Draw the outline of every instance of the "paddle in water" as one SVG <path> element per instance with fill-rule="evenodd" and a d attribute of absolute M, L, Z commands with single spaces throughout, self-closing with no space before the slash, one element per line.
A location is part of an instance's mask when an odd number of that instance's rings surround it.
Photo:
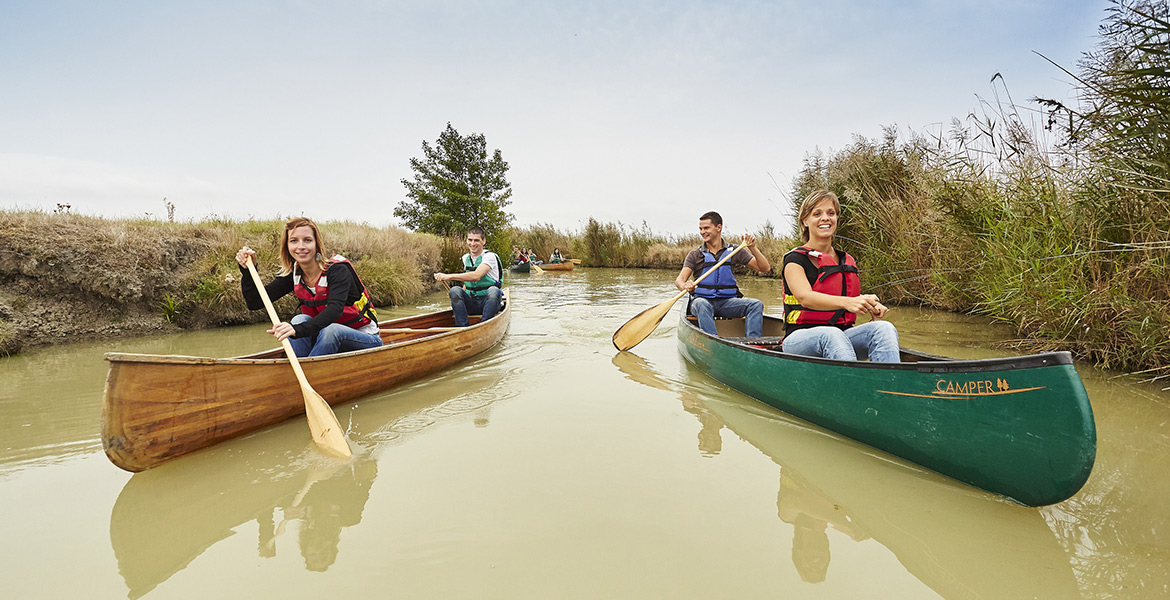
<path fill-rule="evenodd" d="M 613 336 L 613 345 L 620 351 L 625 351 L 635 346 L 643 340 L 654 330 L 676 302 L 688 292 L 684 290 L 669 300 L 647 309 L 634 317 L 617 330 Z M 725 262 L 747 245 L 742 243 L 727 254 L 695 281 L 696 284 L 718 269 Z"/>
<path fill-rule="evenodd" d="M 304 400 L 306 415 L 313 440 L 317 443 L 321 450 L 327 454 L 341 458 L 349 458 L 352 453 L 338 421 L 329 404 L 310 386 L 288 339 L 282 339 L 281 343 L 300 384 Z M 266 289 L 256 270 L 250 255 L 246 260 L 248 269 L 274 326 L 279 325 L 280 320 L 269 297 Z"/>

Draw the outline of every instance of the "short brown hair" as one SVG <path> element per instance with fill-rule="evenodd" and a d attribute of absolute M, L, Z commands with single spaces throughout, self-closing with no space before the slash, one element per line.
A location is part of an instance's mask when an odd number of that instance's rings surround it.
<path fill-rule="evenodd" d="M 722 225 L 723 221 L 721 216 L 718 212 L 712 211 L 703 214 L 699 219 L 699 221 L 706 220 L 710 220 L 713 225 Z"/>

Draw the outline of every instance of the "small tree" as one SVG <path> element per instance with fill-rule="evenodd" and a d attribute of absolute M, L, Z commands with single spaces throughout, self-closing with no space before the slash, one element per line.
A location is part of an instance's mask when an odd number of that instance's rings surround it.
<path fill-rule="evenodd" d="M 393 211 L 409 229 L 449 237 L 459 237 L 472 227 L 482 227 L 488 238 L 488 247 L 498 254 L 507 254 L 509 228 L 513 217 L 503 210 L 510 202 L 511 186 L 506 177 L 508 166 L 497 148 L 489 157 L 484 134 L 460 135 L 449 121 L 433 148 L 425 139 L 422 144 L 423 158 L 411 158 L 410 164 L 414 174 L 413 180 L 403 179 L 402 184 L 407 188 L 407 197 Z"/>

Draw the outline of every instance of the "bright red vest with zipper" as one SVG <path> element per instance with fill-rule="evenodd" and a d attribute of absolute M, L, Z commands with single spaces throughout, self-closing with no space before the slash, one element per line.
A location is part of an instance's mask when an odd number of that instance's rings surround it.
<path fill-rule="evenodd" d="M 357 275 L 352 263 L 340 255 L 334 255 L 319 278 L 314 289 L 304 284 L 300 275 L 294 272 L 293 279 L 293 293 L 299 300 L 302 313 L 314 317 L 324 310 L 327 303 L 329 288 L 328 289 L 327 272 L 335 265 L 343 263 L 353 272 L 355 284 L 361 288 L 361 296 L 354 302 L 344 307 L 342 316 L 335 322 L 357 329 L 378 320 L 368 291 Z"/>
<path fill-rule="evenodd" d="M 817 267 L 818 272 L 816 280 L 810 285 L 813 291 L 840 296 L 855 297 L 860 295 L 860 283 L 859 274 L 855 260 L 851 255 L 845 252 L 843 264 L 828 261 L 824 254 L 802 246 L 792 250 L 808 257 Z M 833 325 L 843 329 L 852 326 L 856 321 L 858 315 L 843 309 L 832 311 L 809 310 L 801 306 L 795 296 L 790 294 L 785 283 L 784 288 L 784 316 L 786 324 L 815 325 Z"/>

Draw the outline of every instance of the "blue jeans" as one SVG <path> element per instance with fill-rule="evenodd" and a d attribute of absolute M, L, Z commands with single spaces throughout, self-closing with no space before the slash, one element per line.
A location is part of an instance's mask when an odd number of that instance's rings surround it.
<path fill-rule="evenodd" d="M 367 334 L 348 326 L 337 323 L 332 323 L 321 330 L 312 338 L 291 337 L 289 341 L 297 357 L 312 357 L 377 347 L 383 345 L 380 336 Z M 295 325 L 309 320 L 311 317 L 302 313 L 293 317 L 288 323 Z"/>
<path fill-rule="evenodd" d="M 899 344 L 897 331 L 893 324 L 883 320 L 876 320 L 843 330 L 833 326 L 821 326 L 798 330 L 788 334 L 784 338 L 782 348 L 784 352 L 807 356 L 821 357 L 839 360 L 857 360 L 859 355 L 866 355 L 871 362 L 900 362 Z"/>
<path fill-rule="evenodd" d="M 458 328 L 468 326 L 469 322 L 468 314 L 482 314 L 482 321 L 486 321 L 492 318 L 502 309 L 503 293 L 499 287 L 494 286 L 487 289 L 485 295 L 470 295 L 463 287 L 452 287 L 449 292 L 449 297 L 451 302 L 455 324 Z"/>
<path fill-rule="evenodd" d="M 745 317 L 745 337 L 758 337 L 762 336 L 763 314 L 763 305 L 760 300 L 749 298 L 716 298 L 710 299 L 698 297 L 692 297 L 690 305 L 690 312 L 697 317 L 699 327 L 705 332 L 712 335 L 717 335 L 716 325 L 714 320 L 714 316 L 733 318 Z"/>

